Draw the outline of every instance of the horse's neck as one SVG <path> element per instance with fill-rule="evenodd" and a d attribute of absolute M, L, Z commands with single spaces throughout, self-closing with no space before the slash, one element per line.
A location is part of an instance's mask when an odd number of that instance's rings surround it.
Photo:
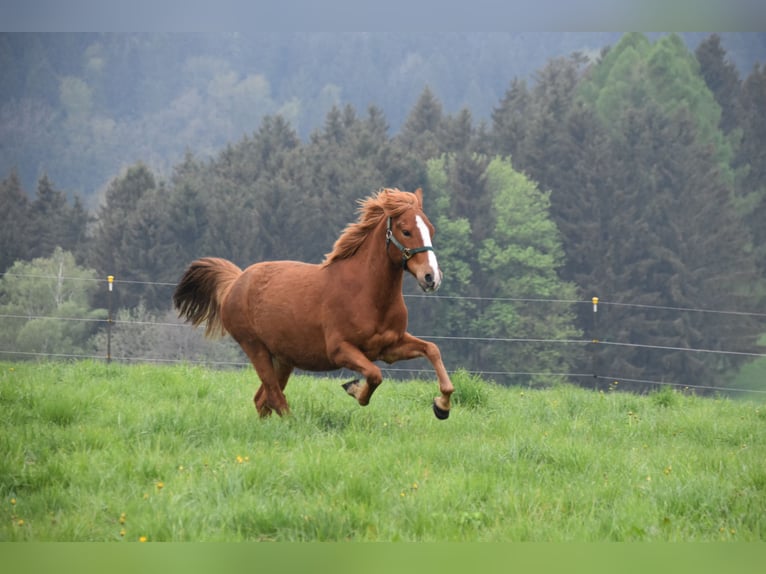
<path fill-rule="evenodd" d="M 370 235 L 351 258 L 359 267 L 358 272 L 369 274 L 369 280 L 364 282 L 364 289 L 368 291 L 371 299 L 375 302 L 380 303 L 397 300 L 402 297 L 403 271 L 401 266 L 393 264 L 389 257 L 384 235 L 385 231 L 383 227 L 379 226 Z"/>

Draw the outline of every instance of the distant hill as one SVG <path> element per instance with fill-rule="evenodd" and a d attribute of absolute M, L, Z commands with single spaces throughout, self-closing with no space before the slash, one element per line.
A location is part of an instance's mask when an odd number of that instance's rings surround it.
<path fill-rule="evenodd" d="M 322 125 L 331 106 L 349 104 L 362 114 L 371 104 L 382 110 L 393 134 L 398 130 L 426 85 L 438 97 L 448 114 L 467 108 L 475 121 L 486 120 L 515 77 L 533 82 L 535 74 L 549 59 L 579 51 L 593 58 L 620 39 L 620 33 L 428 33 L 418 35 L 394 33 L 192 34 L 0 33 L 0 177 L 16 169 L 26 190 L 33 194 L 39 176 L 46 172 L 58 187 L 90 197 L 126 165 L 140 160 L 167 174 L 187 149 L 200 156 L 208 155 L 256 130 L 264 114 L 282 114 L 303 138 Z M 766 58 L 766 33 L 721 33 L 727 53 L 743 75 Z M 708 34 L 687 32 L 681 35 L 692 50 Z"/>

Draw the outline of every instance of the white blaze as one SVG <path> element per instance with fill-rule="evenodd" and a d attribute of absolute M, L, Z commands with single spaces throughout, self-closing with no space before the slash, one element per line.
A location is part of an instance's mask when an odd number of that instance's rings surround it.
<path fill-rule="evenodd" d="M 438 287 L 441 281 L 442 276 L 438 264 L 436 256 L 433 250 L 430 250 L 426 252 L 429 264 L 434 272 L 435 276 L 435 287 Z M 417 215 L 416 218 L 416 224 L 419 230 L 425 246 L 432 247 L 432 242 L 429 230 L 421 216 Z"/>

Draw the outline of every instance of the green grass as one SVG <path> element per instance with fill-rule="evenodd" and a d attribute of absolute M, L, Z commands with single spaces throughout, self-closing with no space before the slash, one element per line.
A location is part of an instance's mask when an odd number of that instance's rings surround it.
<path fill-rule="evenodd" d="M 187 366 L 108 365 L 89 363 L 0 363 L 0 541 L 200 541 L 285 540 L 484 541 L 749 541 L 766 540 L 766 407 L 753 403 L 691 396 L 669 391 L 643 397 L 616 392 L 596 393 L 569 386 L 540 390 L 498 387 L 462 373 L 455 375 L 455 404 L 449 421 L 436 420 L 429 404 L 437 392 L 436 382 L 383 383 L 367 408 L 360 407 L 330 378 L 294 377 L 286 391 L 293 415 L 259 420 L 251 401 L 257 382 L 253 370 L 217 371 Z"/>

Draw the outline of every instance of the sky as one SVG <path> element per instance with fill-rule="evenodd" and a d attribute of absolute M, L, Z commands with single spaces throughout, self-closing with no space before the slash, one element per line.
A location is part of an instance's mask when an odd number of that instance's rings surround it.
<path fill-rule="evenodd" d="M 763 31 L 766 20 L 766 4 L 760 0 L 474 0 L 468 2 L 448 2 L 440 0 L 150 0 L 4 0 L 0 5 L 0 31 L 10 32 L 27 31 L 49 32 L 60 31 L 276 31 L 423 31 L 604 31 L 627 30 L 652 31 L 704 31 L 714 29 L 733 31 Z"/>

